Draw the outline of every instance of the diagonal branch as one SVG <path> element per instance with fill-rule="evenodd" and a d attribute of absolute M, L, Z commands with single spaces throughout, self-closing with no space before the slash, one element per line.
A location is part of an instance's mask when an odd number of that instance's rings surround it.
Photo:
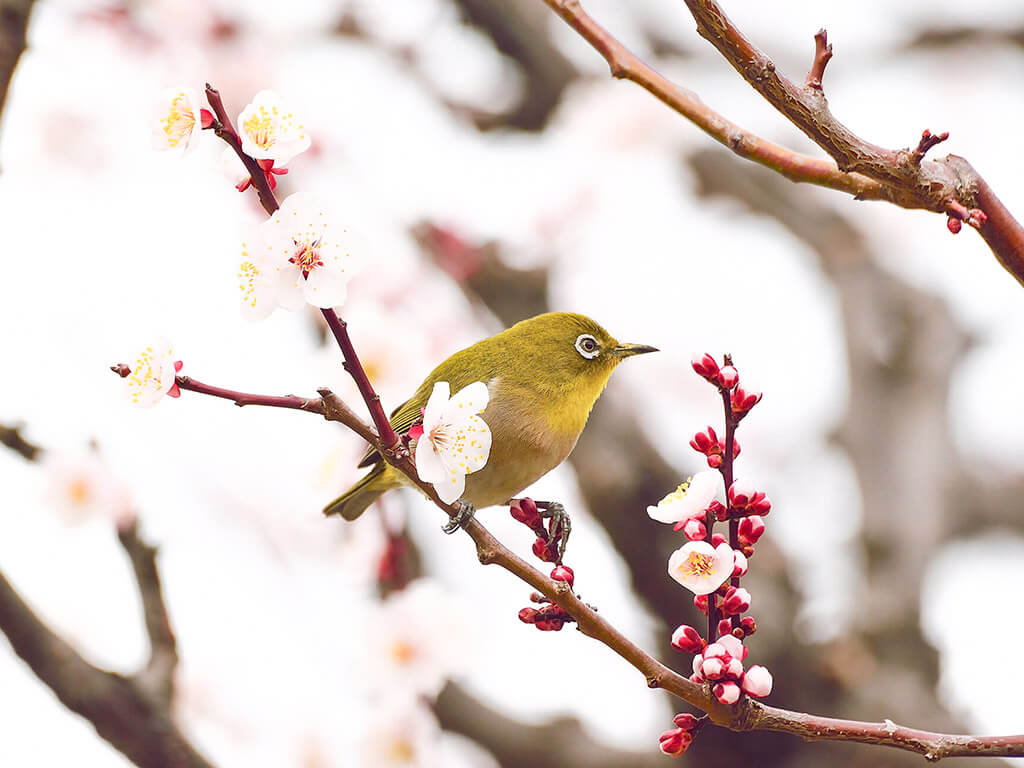
<path fill-rule="evenodd" d="M 819 80 L 831 52 L 823 30 L 816 35 L 816 53 L 806 84 L 800 87 L 779 73 L 773 61 L 749 41 L 726 16 L 714 0 L 685 0 L 699 31 L 763 97 L 834 159 L 835 163 L 794 152 L 766 141 L 734 124 L 702 103 L 694 93 L 673 84 L 636 57 L 585 12 L 578 0 L 543 0 L 608 61 L 613 77 L 631 79 L 740 156 L 755 161 L 792 180 L 811 183 L 851 194 L 858 200 L 884 200 L 903 207 L 948 214 L 965 208 L 979 213 L 966 219 L 976 228 L 1003 266 L 1024 286 L 1024 230 L 969 162 L 953 154 L 936 161 L 928 161 L 911 149 L 890 150 L 861 139 L 832 115 Z"/>

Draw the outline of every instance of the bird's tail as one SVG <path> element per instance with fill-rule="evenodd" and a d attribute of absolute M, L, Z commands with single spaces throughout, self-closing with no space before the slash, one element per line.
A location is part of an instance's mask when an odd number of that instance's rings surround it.
<path fill-rule="evenodd" d="M 356 519 L 375 501 L 385 492 L 399 486 L 387 478 L 387 466 L 381 462 L 349 489 L 325 507 L 323 511 L 327 516 L 339 514 L 346 520 L 351 521 Z"/>

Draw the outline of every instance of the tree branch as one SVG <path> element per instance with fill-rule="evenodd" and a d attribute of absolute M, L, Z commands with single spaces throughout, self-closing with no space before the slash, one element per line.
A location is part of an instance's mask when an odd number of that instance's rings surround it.
<path fill-rule="evenodd" d="M 6 100 L 11 79 L 20 57 L 26 46 L 26 32 L 29 19 L 35 0 L 0 0 L 0 115 L 2 113 Z"/>
<path fill-rule="evenodd" d="M 789 151 L 740 128 L 703 104 L 695 94 L 672 83 L 636 57 L 588 15 L 577 0 L 543 0 L 608 61 L 613 77 L 632 80 L 737 154 L 765 166 L 794 181 L 806 182 L 846 192 L 861 200 L 884 200 L 906 208 L 950 214 L 952 202 L 984 213 L 968 220 L 976 227 L 1001 264 L 1024 286 L 1024 229 L 965 159 L 952 155 L 937 161 L 923 161 L 911 149 L 889 150 L 861 139 L 831 114 L 819 80 L 831 53 L 823 30 L 816 37 L 816 54 L 805 86 L 798 86 L 777 72 L 774 62 L 742 35 L 713 0 L 685 0 L 702 37 L 711 42 L 754 89 L 833 158 L 835 163 Z"/>

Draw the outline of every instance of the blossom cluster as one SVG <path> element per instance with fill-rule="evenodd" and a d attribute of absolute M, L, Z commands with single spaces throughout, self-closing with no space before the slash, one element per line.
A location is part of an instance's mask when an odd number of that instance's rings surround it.
<path fill-rule="evenodd" d="M 668 575 L 694 593 L 694 605 L 709 618 L 706 633 L 684 623 L 672 633 L 671 646 L 681 652 L 693 654 L 691 681 L 708 686 L 711 694 L 724 705 L 735 705 L 743 694 L 755 697 L 768 696 L 772 687 L 771 673 L 762 665 L 743 667 L 748 651 L 743 641 L 757 630 L 754 618 L 744 614 L 750 609 L 752 596 L 741 584 L 758 541 L 766 529 L 763 518 L 772 510 L 769 498 L 748 481 L 733 479 L 734 461 L 741 451 L 734 435 L 740 422 L 761 399 L 762 393 L 740 387 L 739 374 L 728 355 L 721 366 L 710 354 L 700 354 L 692 359 L 693 370 L 719 390 L 725 414 L 725 430 L 721 437 L 711 425 L 694 435 L 689 446 L 704 456 L 710 469 L 697 473 L 647 511 L 649 516 L 682 532 L 688 541 L 669 556 Z M 675 728 L 662 734 L 659 745 L 663 753 L 678 757 L 690 745 L 701 721 L 690 715 L 677 715 Z M 713 531 L 716 522 L 728 522 L 728 536 Z"/>

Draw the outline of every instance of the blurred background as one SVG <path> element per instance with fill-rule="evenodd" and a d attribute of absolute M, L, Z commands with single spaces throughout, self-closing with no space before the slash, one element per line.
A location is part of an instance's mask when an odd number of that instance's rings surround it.
<path fill-rule="evenodd" d="M 119 3 L 38 0 L 0 125 L 0 328 L 0 423 L 43 449 L 40 462 L 0 452 L 0 568 L 37 614 L 95 665 L 132 675 L 149 655 L 139 596 L 114 524 L 137 513 L 142 537 L 154 546 L 181 655 L 172 709 L 187 739 L 216 766 L 641 766 L 662 764 L 655 739 L 681 708 L 605 648 L 571 630 L 541 634 L 516 619 L 530 590 L 502 570 L 480 567 L 467 537 L 441 535 L 439 512 L 412 493 L 393 495 L 354 525 L 321 518 L 320 507 L 355 479 L 360 442 L 337 426 L 296 412 L 239 408 L 190 394 L 145 411 L 131 409 L 109 367 L 160 335 L 170 340 L 187 373 L 210 384 L 263 393 L 309 393 L 326 384 L 359 405 L 315 314 L 279 312 L 257 325 L 240 319 L 234 278 L 242 237 L 264 217 L 252 192 L 240 196 L 220 172 L 223 145 L 209 134 L 183 159 L 150 148 L 151 106 L 164 86 L 215 84 L 234 118 L 257 91 L 270 87 L 303 118 L 315 142 L 280 179 L 279 198 L 298 189 L 317 192 L 368 242 L 367 266 L 341 312 L 388 410 L 400 403 L 441 358 L 511 323 L 548 309 L 589 313 L 619 338 L 661 348 L 617 371 L 569 462 L 529 490 L 535 498 L 562 500 L 575 520 L 567 560 L 581 595 L 640 645 L 684 672 L 690 661 L 668 648 L 671 628 L 698 621 L 689 594 L 667 577 L 664 560 L 683 540 L 644 511 L 703 464 L 686 444 L 695 430 L 722 423 L 718 397 L 688 366 L 692 352 L 732 353 L 742 382 L 765 396 L 740 429 L 737 474 L 766 490 L 774 503 L 748 581 L 758 626 L 749 657 L 775 674 L 774 706 L 943 731 L 1022 732 L 1024 668 L 1012 662 L 1024 616 L 1024 422 L 1020 401 L 1024 315 L 1021 288 L 970 229 L 953 238 L 941 218 L 792 183 L 733 156 L 634 85 L 609 79 L 606 64 L 539 0 L 299 0 L 290 3 L 182 0 Z M 1024 9 L 1012 0 L 831 3 L 725 3 L 731 18 L 794 80 L 803 78 L 821 25 L 836 50 L 824 83 L 834 114 L 866 139 L 890 147 L 914 146 L 923 129 L 952 134 L 936 151 L 964 154 L 1019 217 L 1024 211 L 1018 136 L 1024 116 Z M 642 57 L 744 128 L 797 150 L 819 154 L 698 37 L 682 2 L 588 0 L 586 10 Z M 129 766 L 0 642 L 0 766 Z M 704 766 L 901 766 L 921 758 L 878 748 L 707 728 L 681 760 Z M 528 556 L 531 535 L 497 508 L 480 517 L 505 544 Z"/>

